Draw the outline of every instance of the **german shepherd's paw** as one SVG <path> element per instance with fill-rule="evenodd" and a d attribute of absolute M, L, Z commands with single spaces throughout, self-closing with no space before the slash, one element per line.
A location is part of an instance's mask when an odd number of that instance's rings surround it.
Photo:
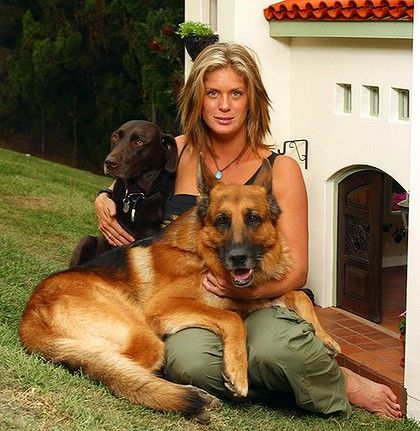
<path fill-rule="evenodd" d="M 245 372 L 241 372 L 240 367 L 237 367 L 236 370 L 228 372 L 226 365 L 222 374 L 224 381 L 225 386 L 232 392 L 235 397 L 246 397 L 248 393 L 248 384 L 247 369 L 245 369 Z"/>
<path fill-rule="evenodd" d="M 205 425 L 209 424 L 211 417 L 211 413 L 209 412 L 219 409 L 222 405 L 219 399 L 199 388 L 189 385 L 188 387 L 192 394 L 193 393 L 196 398 L 200 399 L 201 403 L 200 408 L 189 416 L 190 419 L 201 424 Z"/>
<path fill-rule="evenodd" d="M 326 332 L 318 337 L 322 338 L 321 339 L 324 345 L 327 349 L 331 357 L 335 357 L 341 352 L 341 348 L 337 342 L 328 334 Z"/>

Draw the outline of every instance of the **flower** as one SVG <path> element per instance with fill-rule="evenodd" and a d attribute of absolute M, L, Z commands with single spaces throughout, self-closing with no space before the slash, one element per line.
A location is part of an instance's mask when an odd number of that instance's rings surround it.
<path fill-rule="evenodd" d="M 406 193 L 393 193 L 392 196 L 392 205 L 391 210 L 396 211 L 401 210 L 401 208 L 398 204 L 408 198 Z"/>

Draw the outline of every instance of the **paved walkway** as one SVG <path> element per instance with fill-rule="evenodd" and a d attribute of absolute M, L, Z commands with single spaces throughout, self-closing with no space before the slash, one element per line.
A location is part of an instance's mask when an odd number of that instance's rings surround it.
<path fill-rule="evenodd" d="M 317 307 L 317 313 L 323 326 L 335 339 L 341 345 L 342 351 L 338 358 L 339 364 L 346 367 L 363 376 L 380 383 L 390 386 L 397 395 L 404 412 L 406 407 L 406 392 L 403 384 L 404 380 L 404 371 L 400 364 L 403 356 L 403 348 L 402 343 L 397 333 L 353 315 L 337 308 L 332 307 L 324 308 Z"/>

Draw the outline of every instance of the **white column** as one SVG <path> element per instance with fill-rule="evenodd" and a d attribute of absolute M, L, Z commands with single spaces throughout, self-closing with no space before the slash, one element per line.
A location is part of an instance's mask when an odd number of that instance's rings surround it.
<path fill-rule="evenodd" d="M 411 122 L 412 126 L 411 141 L 410 198 L 408 258 L 407 303 L 406 363 L 405 370 L 405 386 L 407 390 L 408 397 L 407 416 L 420 421 L 420 344 L 419 340 L 420 316 L 419 310 L 420 306 L 420 10 L 415 9 L 417 17 L 414 21 L 413 52 L 413 74 Z"/>

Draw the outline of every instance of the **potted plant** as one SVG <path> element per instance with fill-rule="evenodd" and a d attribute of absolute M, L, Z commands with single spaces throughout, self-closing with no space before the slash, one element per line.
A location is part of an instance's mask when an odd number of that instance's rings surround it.
<path fill-rule="evenodd" d="M 406 311 L 405 311 L 399 315 L 400 319 L 398 326 L 400 335 L 400 340 L 402 341 L 403 347 L 403 354 L 405 354 L 405 342 L 406 324 Z M 401 367 L 405 367 L 405 355 L 401 359 L 400 363 Z"/>
<path fill-rule="evenodd" d="M 214 34 L 214 33 L 210 25 L 204 23 L 191 21 L 186 21 L 178 25 L 178 29 L 176 32 L 181 38 L 183 40 L 188 53 L 193 61 L 194 61 L 201 51 L 207 46 L 216 43 L 219 39 L 218 35 Z"/>

